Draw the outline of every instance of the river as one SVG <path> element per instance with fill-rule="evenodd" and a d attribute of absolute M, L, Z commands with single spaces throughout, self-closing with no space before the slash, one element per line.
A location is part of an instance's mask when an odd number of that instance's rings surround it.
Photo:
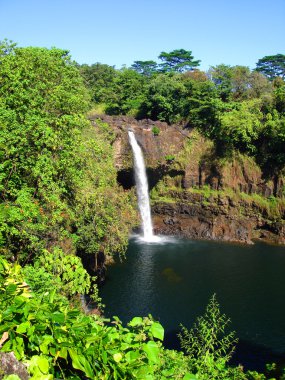
<path fill-rule="evenodd" d="M 233 244 L 170 238 L 160 244 L 146 244 L 133 237 L 129 243 L 126 260 L 122 263 L 118 263 L 108 268 L 107 280 L 100 293 L 106 306 L 105 314 L 108 318 L 116 314 L 125 324 L 135 316 L 146 316 L 150 314 L 164 326 L 166 334 L 165 343 L 168 347 L 177 348 L 178 342 L 176 337 L 180 322 L 190 328 L 197 316 L 203 314 L 210 297 L 215 292 L 222 310 L 231 320 L 230 330 L 235 330 L 240 341 L 234 359 L 234 364 L 241 363 L 247 368 L 261 370 L 265 363 L 279 359 L 279 355 L 285 355 L 285 248 L 261 243 L 246 246 Z"/>

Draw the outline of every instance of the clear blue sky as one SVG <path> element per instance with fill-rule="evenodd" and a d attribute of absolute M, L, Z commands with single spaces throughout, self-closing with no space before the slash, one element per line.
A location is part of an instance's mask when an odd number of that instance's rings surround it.
<path fill-rule="evenodd" d="M 285 54 L 285 0 L 143 0 L 4 0 L 0 0 L 0 39 L 8 38 L 22 46 L 58 47 L 69 50 L 73 59 L 80 63 L 93 63 L 98 62 L 114 65 L 119 69 L 125 63 L 128 67 L 136 60 L 156 60 L 161 51 L 169 51 L 181 48 L 192 51 L 195 59 L 201 59 L 201 70 L 207 70 L 209 66 L 223 63 L 231 65 L 244 65 L 253 68 L 259 58 L 278 53 Z"/>

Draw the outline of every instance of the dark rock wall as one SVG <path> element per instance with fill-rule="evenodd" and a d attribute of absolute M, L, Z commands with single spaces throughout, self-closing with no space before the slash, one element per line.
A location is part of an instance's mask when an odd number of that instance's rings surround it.
<path fill-rule="evenodd" d="M 159 234 L 173 235 L 195 239 L 218 240 L 237 242 L 251 244 L 255 238 L 275 243 L 285 244 L 285 226 L 284 221 L 273 221 L 269 222 L 268 215 L 263 215 L 264 211 L 256 205 L 250 205 L 244 201 L 234 202 L 228 197 L 219 197 L 209 202 L 205 202 L 202 196 L 185 192 L 185 197 L 181 196 L 180 199 L 176 198 L 176 202 L 171 203 L 159 202 L 152 207 L 155 232 Z M 243 213 L 239 212 L 242 208 Z"/>

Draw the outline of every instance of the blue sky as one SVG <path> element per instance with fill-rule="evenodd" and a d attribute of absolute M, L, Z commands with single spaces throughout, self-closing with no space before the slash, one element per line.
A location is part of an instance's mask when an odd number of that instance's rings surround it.
<path fill-rule="evenodd" d="M 125 63 L 128 67 L 136 60 L 156 60 L 161 51 L 169 51 L 181 48 L 192 51 L 194 58 L 201 60 L 201 70 L 207 70 L 209 66 L 223 63 L 231 65 L 244 65 L 253 68 L 259 58 L 278 53 L 285 54 L 285 0 L 181 0 L 123 0 L 119 1 L 111 0 L 0 0 L 0 39 L 8 38 L 22 46 L 58 47 L 69 50 L 73 59 L 80 63 L 93 63 L 98 62 L 114 65 L 119 69 Z"/>

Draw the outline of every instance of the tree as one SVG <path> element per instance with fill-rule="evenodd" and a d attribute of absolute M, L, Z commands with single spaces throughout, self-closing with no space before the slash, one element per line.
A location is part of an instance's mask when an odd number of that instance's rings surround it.
<path fill-rule="evenodd" d="M 228 110 L 220 115 L 220 122 L 216 127 L 214 134 L 215 140 L 229 150 L 234 148 L 239 150 L 239 151 L 251 154 L 256 153 L 257 149 L 257 142 L 262 126 L 263 113 L 261 112 L 262 100 L 258 99 L 254 99 L 252 100 L 244 101 L 235 105 L 232 110 Z"/>
<path fill-rule="evenodd" d="M 230 100 L 232 92 L 232 80 L 233 74 L 231 66 L 223 64 L 221 64 L 214 67 L 212 66 L 209 71 L 209 76 L 215 85 L 217 89 L 218 93 L 223 101 L 227 101 Z"/>
<path fill-rule="evenodd" d="M 85 64 L 80 66 L 79 67 L 80 72 L 84 79 L 86 87 L 90 90 L 91 96 L 93 101 L 97 103 L 104 103 L 109 100 L 113 90 L 114 82 L 117 73 L 114 67 L 108 65 L 106 64 L 97 63 L 90 65 Z"/>
<path fill-rule="evenodd" d="M 127 196 L 116 184 L 116 171 L 113 164 L 112 135 L 108 125 L 95 129 L 85 117 L 90 105 L 90 100 L 77 66 L 72 62 L 68 52 L 56 48 L 50 49 L 29 47 L 9 49 L 5 46 L 0 52 L 0 203 L 0 253 L 16 260 L 30 260 L 36 256 L 42 255 L 43 249 L 51 250 L 55 246 L 59 246 L 65 253 L 74 254 L 78 248 L 81 254 L 97 254 L 98 252 L 112 254 L 125 251 L 130 224 L 121 221 L 119 216 L 126 213 L 125 222 L 132 213 L 130 203 Z M 130 69 L 132 74 L 144 78 Z"/>
<path fill-rule="evenodd" d="M 265 76 L 271 80 L 274 80 L 274 78 L 279 77 L 285 79 L 285 55 L 281 54 L 275 54 L 277 55 L 266 56 L 258 60 L 257 64 L 256 65 L 256 71 L 263 73 Z"/>
<path fill-rule="evenodd" d="M 141 105 L 145 98 L 146 84 L 147 78 L 134 70 L 127 68 L 123 68 L 117 72 L 113 85 L 112 94 L 109 99 L 107 103 L 107 107 L 106 112 L 111 115 L 124 114 L 128 114 L 133 116 L 137 116 L 139 110 Z"/>
<path fill-rule="evenodd" d="M 150 60 L 148 61 L 135 61 L 131 68 L 141 74 L 146 76 L 150 76 L 157 72 L 157 63 L 154 61 Z"/>
<path fill-rule="evenodd" d="M 183 118 L 185 111 L 187 92 L 186 88 L 181 80 L 180 75 L 168 73 L 170 74 L 163 74 L 153 77 L 149 85 L 145 100 L 142 105 L 143 113 L 146 116 L 154 120 L 158 120 L 165 121 L 169 123 L 175 122 Z"/>
<path fill-rule="evenodd" d="M 45 244 L 63 239 L 63 234 L 67 237 L 71 214 L 68 204 L 72 196 L 77 178 L 77 172 L 75 167 L 77 146 L 80 132 L 88 123 L 84 115 L 89 106 L 89 98 L 78 70 L 71 60 L 67 51 L 54 48 L 50 49 L 29 47 L 25 48 L 12 47 L 8 49 L 4 46 L 1 51 L 0 80 L 0 149 L 1 165 L 0 194 L 1 200 L 0 237 L 3 253 L 12 252 L 12 254 L 31 255 L 45 246 Z"/>
<path fill-rule="evenodd" d="M 193 58 L 192 51 L 187 51 L 183 49 L 177 49 L 168 53 L 163 51 L 164 52 L 161 52 L 158 58 L 164 62 L 159 65 L 160 67 L 162 72 L 172 72 L 170 71 L 179 72 L 183 72 L 187 71 L 192 70 L 196 67 L 198 67 L 200 63 L 200 60 L 194 60 Z"/>
<path fill-rule="evenodd" d="M 272 93 L 272 85 L 263 74 L 255 71 L 251 71 L 247 66 L 231 66 L 222 64 L 215 67 L 211 67 L 209 71 L 209 75 L 212 81 L 213 81 L 222 100 L 227 102 L 232 100 L 239 101 L 263 96 L 263 95 Z"/>

